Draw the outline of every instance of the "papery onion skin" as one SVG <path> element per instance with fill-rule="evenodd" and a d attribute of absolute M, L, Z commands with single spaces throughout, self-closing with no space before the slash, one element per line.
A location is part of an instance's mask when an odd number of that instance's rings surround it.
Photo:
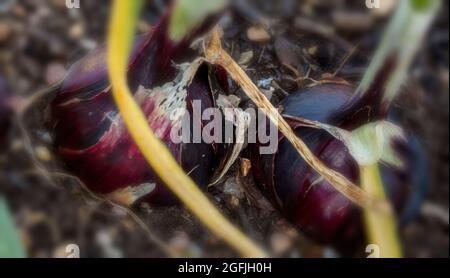
<path fill-rule="evenodd" d="M 267 196 L 282 212 L 289 219 L 300 229 L 313 238 L 324 244 L 332 244 L 343 250 L 363 241 L 362 224 L 362 211 L 308 166 L 288 141 L 280 135 L 279 147 L 277 153 L 272 155 L 261 155 L 257 152 L 259 148 L 256 144 L 252 149 L 252 168 L 256 182 Z M 281 103 L 281 110 L 284 115 L 303 118 L 352 129 L 379 117 L 376 113 L 371 118 L 370 109 L 365 114 L 359 110 L 355 110 L 356 117 L 342 117 L 342 111 L 348 112 L 347 108 L 355 89 L 348 85 L 328 83 L 304 89 L 289 96 Z M 408 143 L 402 142 L 396 143 L 396 152 L 406 165 L 405 169 L 398 169 L 385 165 L 381 166 L 382 179 L 388 195 L 401 219 L 405 221 L 413 216 L 417 210 L 427 184 L 427 177 L 426 160 L 416 139 L 409 137 Z M 356 162 L 342 143 L 324 131 L 305 127 L 300 127 L 294 122 L 290 122 L 296 133 L 327 166 L 339 172 L 355 183 L 359 184 L 359 168 Z"/>
<path fill-rule="evenodd" d="M 155 204 L 173 203 L 175 199 L 152 170 L 133 141 L 124 124 L 114 103 L 106 71 L 105 48 L 99 48 L 74 65 L 70 70 L 51 106 L 52 114 L 52 128 L 56 151 L 68 170 L 80 178 L 93 193 L 110 194 L 122 189 L 135 187 L 145 184 L 154 184 L 154 190 L 140 199 Z M 178 63 L 194 60 L 193 51 L 189 47 L 193 39 L 207 28 L 207 24 L 192 32 L 190 37 L 177 43 L 170 41 L 167 33 L 168 15 L 165 15 L 150 35 L 138 37 L 131 55 L 128 76 L 130 89 L 135 93 L 141 88 L 151 89 L 173 81 L 177 73 L 172 63 Z M 174 144 L 170 138 L 170 129 L 179 123 L 171 120 L 168 111 L 164 111 L 163 102 L 178 102 L 174 99 L 167 99 L 161 94 L 148 95 L 144 94 L 139 95 L 135 94 L 137 100 L 149 121 L 149 125 L 166 145 L 183 168 L 199 186 L 203 187 L 207 185 L 214 171 L 216 160 L 217 146 L 203 143 L 197 144 Z M 202 110 L 215 106 L 209 83 L 207 66 L 201 66 L 192 82 L 188 87 L 186 97 L 178 101 L 185 102 L 188 111 L 192 112 L 191 103 L 195 100 L 201 101 Z M 191 114 L 191 121 L 202 121 Z"/>

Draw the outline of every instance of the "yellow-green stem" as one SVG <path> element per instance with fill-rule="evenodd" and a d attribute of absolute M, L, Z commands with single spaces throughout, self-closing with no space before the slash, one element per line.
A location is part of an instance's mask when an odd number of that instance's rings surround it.
<path fill-rule="evenodd" d="M 192 180 L 184 172 L 173 157 L 168 149 L 151 130 L 143 113 L 131 94 L 127 82 L 126 71 L 128 63 L 128 57 L 132 42 L 138 13 L 140 6 L 136 3 L 142 1 L 116 0 L 113 5 L 108 40 L 108 67 L 114 98 L 123 119 L 132 137 L 149 164 L 174 194 L 197 216 L 200 221 L 214 233 L 224 240 L 244 257 L 266 257 L 265 252 L 255 244 L 223 216 L 200 190 Z"/>
<path fill-rule="evenodd" d="M 376 244 L 379 248 L 380 256 L 386 258 L 400 258 L 403 256 L 400 241 L 398 235 L 396 218 L 392 209 L 385 211 L 366 209 L 364 211 L 364 220 L 368 242 L 370 244 Z M 361 166 L 360 170 L 361 174 L 361 183 L 364 190 L 376 198 L 386 198 L 385 192 L 380 174 L 378 164 L 367 166 Z"/>

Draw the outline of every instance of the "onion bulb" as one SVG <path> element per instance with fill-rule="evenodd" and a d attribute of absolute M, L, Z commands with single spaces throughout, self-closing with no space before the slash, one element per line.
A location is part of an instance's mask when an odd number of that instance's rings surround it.
<path fill-rule="evenodd" d="M 319 242 L 341 246 L 354 246 L 355 241 L 362 240 L 362 210 L 355 205 L 306 164 L 291 144 L 281 136 L 276 154 L 259 154 L 257 146 L 253 147 L 252 158 L 253 171 L 256 182 L 270 200 L 300 229 Z M 355 117 L 348 117 L 346 121 L 341 120 L 355 88 L 341 83 L 328 83 L 301 90 L 288 96 L 281 104 L 282 113 L 294 129 L 297 136 L 303 139 L 312 151 L 330 168 L 342 174 L 356 184 L 360 181 L 358 164 L 343 143 L 325 131 L 303 126 L 294 119 L 300 118 L 352 129 L 372 120 L 370 113 L 363 113 L 359 110 L 355 110 Z M 390 165 L 381 165 L 383 183 L 390 199 L 401 219 L 405 222 L 415 214 L 427 184 L 427 174 L 426 161 L 421 146 L 415 138 L 410 136 L 407 141 L 395 142 L 395 153 L 403 163 L 403 167 L 394 167 Z"/>
<path fill-rule="evenodd" d="M 51 105 L 51 123 L 56 151 L 67 169 L 79 178 L 92 191 L 101 195 L 105 195 L 125 204 L 132 204 L 138 200 L 159 204 L 171 203 L 176 199 L 163 184 L 149 166 L 130 136 L 114 103 L 106 70 L 106 48 L 102 47 L 96 49 L 71 67 L 56 96 Z M 137 38 L 130 59 L 128 70 L 129 85 L 148 120 L 149 125 L 170 150 L 178 162 L 199 186 L 203 187 L 207 185 L 215 169 L 220 146 L 203 143 L 174 143 L 171 137 L 171 130 L 181 125 L 182 117 L 173 117 L 174 111 L 184 109 L 189 112 L 190 122 L 199 121 L 204 125 L 208 123 L 192 113 L 192 102 L 199 101 L 202 111 L 215 105 L 209 82 L 210 73 L 219 72 L 195 60 L 197 52 L 190 48 L 193 41 L 209 27 L 212 22 L 211 18 L 179 41 L 172 40 L 168 33 L 170 10 L 161 20 L 151 33 Z"/>

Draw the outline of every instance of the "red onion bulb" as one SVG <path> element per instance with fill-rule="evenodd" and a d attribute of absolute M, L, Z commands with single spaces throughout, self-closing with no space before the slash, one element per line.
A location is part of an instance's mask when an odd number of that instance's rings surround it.
<path fill-rule="evenodd" d="M 259 155 L 257 145 L 252 150 L 252 163 L 255 180 L 264 193 L 281 211 L 289 219 L 301 230 L 319 242 L 347 248 L 362 240 L 362 211 L 307 165 L 287 139 L 280 137 L 278 152 L 272 155 Z M 370 113 L 371 109 L 355 109 L 354 101 L 351 97 L 355 89 L 348 85 L 330 83 L 307 88 L 288 96 L 281 105 L 282 112 L 295 130 L 296 135 L 303 139 L 312 151 L 330 168 L 342 174 L 354 183 L 359 184 L 359 166 L 342 142 L 333 137 L 325 131 L 301 126 L 292 121 L 291 117 L 298 117 L 352 130 L 379 117 Z M 405 165 L 402 169 L 385 165 L 381 166 L 382 179 L 388 196 L 401 219 L 405 221 L 413 216 L 417 209 L 427 183 L 427 173 L 426 164 L 422 149 L 415 138 L 409 137 L 407 142 L 398 142 L 395 147 L 396 153 Z M 361 99 L 355 103 L 365 103 Z M 349 111 L 355 111 L 351 115 Z"/>
<path fill-rule="evenodd" d="M 52 129 L 57 153 L 69 171 L 81 179 L 89 189 L 96 193 L 112 196 L 126 203 L 132 203 L 138 199 L 158 204 L 172 203 L 175 197 L 168 191 L 148 165 L 130 136 L 114 103 L 106 71 L 105 48 L 98 48 L 71 67 L 56 96 L 51 105 L 52 115 Z M 186 108 L 190 114 L 190 121 L 206 122 L 192 114 L 192 101 L 200 101 L 202 111 L 215 105 L 209 83 L 207 66 L 200 66 L 192 80 L 186 87 L 175 89 L 179 80 L 174 80 L 184 73 L 178 71 L 174 65 L 194 60 L 196 52 L 189 48 L 192 42 L 206 27 L 199 28 L 178 43 L 170 39 L 167 32 L 168 16 L 164 16 L 153 32 L 136 40 L 130 60 L 128 72 L 129 85 L 148 120 L 148 124 L 166 145 L 183 168 L 199 186 L 206 186 L 214 170 L 217 147 L 211 144 L 175 143 L 170 138 L 170 129 L 180 124 L 181 118 L 174 119 L 170 118 L 170 112 L 178 108 Z"/>

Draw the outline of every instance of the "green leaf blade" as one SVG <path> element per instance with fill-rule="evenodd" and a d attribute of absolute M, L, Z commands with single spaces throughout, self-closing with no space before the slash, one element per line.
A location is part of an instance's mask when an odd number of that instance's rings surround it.
<path fill-rule="evenodd" d="M 12 218 L 5 199 L 0 196 L 0 258 L 26 258 L 26 253 L 19 238 Z"/>
<path fill-rule="evenodd" d="M 224 8 L 228 2 L 227 0 L 178 0 L 175 5 L 173 13 L 171 17 L 170 22 L 169 33 L 172 40 L 177 41 L 181 40 L 192 30 L 200 24 L 206 19 L 206 17 Z"/>

